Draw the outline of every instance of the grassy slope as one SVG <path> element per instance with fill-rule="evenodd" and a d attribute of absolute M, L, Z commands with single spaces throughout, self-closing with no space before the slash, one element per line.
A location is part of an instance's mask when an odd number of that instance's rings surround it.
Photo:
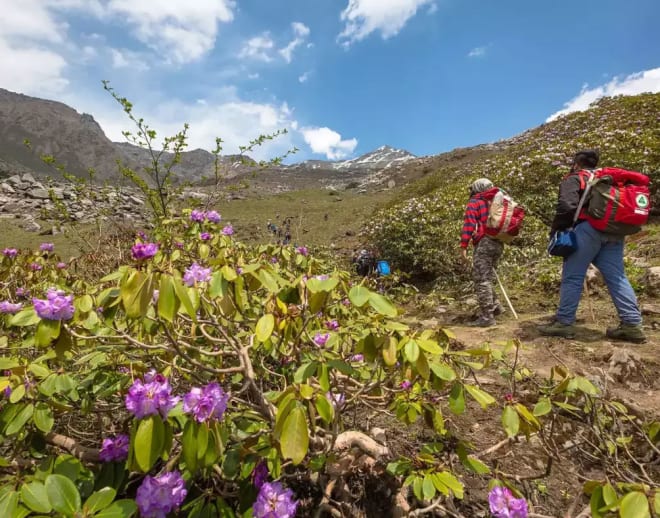
<path fill-rule="evenodd" d="M 542 260 L 547 239 L 547 226 L 553 214 L 558 184 L 568 172 L 568 162 L 576 150 L 587 148 L 600 148 L 602 158 L 600 163 L 641 171 L 651 176 L 657 204 L 660 175 L 660 133 L 658 121 L 660 110 L 660 94 L 646 94 L 638 96 L 602 99 L 590 110 L 572 114 L 508 140 L 497 143 L 486 152 L 482 145 L 472 152 L 466 149 L 460 159 L 448 162 L 445 156 L 435 157 L 428 166 L 433 170 L 425 177 L 402 190 L 397 198 L 367 226 L 366 232 L 383 253 L 399 267 L 414 273 L 443 278 L 452 278 L 465 272 L 465 267 L 459 260 L 457 250 L 463 211 L 467 198 L 467 187 L 475 178 L 488 177 L 511 194 L 526 207 L 528 214 L 525 231 L 515 246 L 508 247 L 506 260 L 512 264 L 528 266 Z"/>

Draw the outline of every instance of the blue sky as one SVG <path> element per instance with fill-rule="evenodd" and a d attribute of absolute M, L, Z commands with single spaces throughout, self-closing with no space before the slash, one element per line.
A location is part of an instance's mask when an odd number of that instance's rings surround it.
<path fill-rule="evenodd" d="M 294 161 L 310 158 L 345 159 L 387 144 L 423 156 L 509 137 L 538 125 L 559 112 L 583 109 L 600 96 L 660 90 L 660 1 L 651 0 L 555 0 L 546 2 L 469 0 L 166 0 L 0 0 L 4 19 L 0 27 L 0 88 L 62 101 L 82 112 L 92 113 L 112 140 L 121 140 L 121 131 L 130 127 L 121 110 L 101 87 L 101 79 L 109 79 L 116 90 L 135 104 L 136 112 L 162 133 L 173 133 L 185 122 L 190 123 L 190 147 L 212 148 L 215 135 L 224 138 L 229 153 L 259 134 L 286 128 L 290 133 L 255 153 L 259 159 L 277 155 L 294 146 L 301 148 Z"/>

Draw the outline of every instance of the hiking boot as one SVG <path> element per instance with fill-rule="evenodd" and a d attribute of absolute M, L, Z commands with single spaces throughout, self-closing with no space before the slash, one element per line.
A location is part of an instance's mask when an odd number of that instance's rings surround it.
<path fill-rule="evenodd" d="M 473 321 L 468 323 L 467 326 L 472 327 L 489 327 L 497 325 L 494 319 L 495 318 L 487 318 L 482 316 Z"/>
<path fill-rule="evenodd" d="M 643 343 L 647 340 L 641 324 L 629 324 L 621 323 L 617 328 L 608 328 L 606 331 L 606 336 L 614 340 L 628 341 L 635 343 Z"/>
<path fill-rule="evenodd" d="M 498 304 L 493 311 L 493 316 L 497 317 L 497 316 L 501 315 L 504 311 L 504 309 L 502 305 L 500 304 Z"/>
<path fill-rule="evenodd" d="M 574 325 L 570 324 L 563 324 L 555 320 L 552 324 L 546 325 L 538 326 L 538 330 L 541 335 L 548 336 L 556 336 L 566 338 L 574 338 L 576 330 Z"/>

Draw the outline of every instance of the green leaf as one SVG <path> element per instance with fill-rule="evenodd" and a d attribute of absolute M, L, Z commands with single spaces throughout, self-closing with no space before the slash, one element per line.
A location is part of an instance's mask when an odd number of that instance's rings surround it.
<path fill-rule="evenodd" d="M 131 518 L 137 511 L 137 506 L 133 500 L 124 499 L 126 500 L 119 500 L 115 502 L 107 508 L 95 515 L 95 518 Z"/>
<path fill-rule="evenodd" d="M 183 430 L 182 439 L 182 456 L 188 470 L 194 474 L 197 468 L 197 436 L 196 438 L 197 423 L 191 419 L 187 421 Z"/>
<path fill-rule="evenodd" d="M 319 384 L 322 390 L 326 392 L 330 390 L 329 373 L 327 364 L 319 364 L 317 373 Z"/>
<path fill-rule="evenodd" d="M 654 500 L 654 510 L 656 514 L 660 515 L 660 490 L 655 491 Z"/>
<path fill-rule="evenodd" d="M 115 499 L 116 493 L 115 489 L 109 487 L 105 487 L 91 494 L 84 504 L 84 507 L 89 513 L 94 514 L 108 507 L 113 501 Z"/>
<path fill-rule="evenodd" d="M 269 313 L 262 316 L 257 323 L 255 330 L 256 337 L 259 342 L 264 342 L 270 338 L 273 332 L 275 324 L 275 319 L 273 315 Z"/>
<path fill-rule="evenodd" d="M 447 471 L 442 472 L 437 474 L 437 476 L 442 483 L 448 487 L 456 498 L 462 499 L 464 494 L 464 487 L 462 483 L 451 473 Z"/>
<path fill-rule="evenodd" d="M 75 301 L 75 305 L 81 313 L 86 313 L 90 311 L 93 307 L 93 300 L 90 295 L 86 294 Z"/>
<path fill-rule="evenodd" d="M 394 337 L 391 336 L 385 343 L 382 352 L 384 362 L 388 366 L 394 366 L 397 361 L 397 350 L 398 340 Z"/>
<path fill-rule="evenodd" d="M 0 516 L 10 518 L 16 516 L 18 505 L 19 493 L 15 491 L 9 491 L 0 497 Z"/>
<path fill-rule="evenodd" d="M 388 300 L 383 296 L 377 293 L 371 292 L 369 296 L 369 304 L 375 311 L 384 316 L 392 318 L 396 317 L 398 313 L 396 307 Z"/>
<path fill-rule="evenodd" d="M 179 302 L 176 296 L 173 279 L 168 275 L 163 275 L 160 280 L 158 300 L 158 315 L 162 318 L 169 322 L 173 322 L 179 308 Z"/>
<path fill-rule="evenodd" d="M 317 368 L 317 362 L 308 362 L 302 364 L 296 371 L 294 375 L 294 382 L 299 384 L 305 382 L 309 377 L 313 375 Z"/>
<path fill-rule="evenodd" d="M 480 405 L 484 409 L 490 405 L 496 402 L 495 398 L 486 392 L 479 388 L 473 385 L 465 385 L 465 388 L 468 392 Z"/>
<path fill-rule="evenodd" d="M 592 518 L 600 518 L 604 515 L 598 511 L 603 507 L 605 503 L 603 497 L 603 490 L 602 486 L 597 486 L 593 491 L 590 498 L 590 506 Z"/>
<path fill-rule="evenodd" d="M 602 487 L 602 492 L 603 500 L 606 506 L 613 506 L 617 502 L 619 498 L 613 486 L 609 482 Z"/>
<path fill-rule="evenodd" d="M 316 398 L 315 405 L 318 413 L 323 420 L 327 423 L 331 423 L 334 419 L 334 407 L 327 399 L 324 395 L 319 394 Z"/>
<path fill-rule="evenodd" d="M 502 413 L 502 423 L 508 437 L 513 437 L 517 435 L 519 430 L 520 424 L 519 415 L 512 406 L 506 405 Z"/>
<path fill-rule="evenodd" d="M 228 292 L 228 284 L 227 280 L 223 277 L 222 273 L 218 271 L 213 274 L 211 280 L 209 287 L 209 295 L 211 298 L 224 297 Z"/>
<path fill-rule="evenodd" d="M 52 508 L 44 484 L 38 481 L 35 481 L 28 484 L 24 484 L 21 489 L 21 501 L 30 509 L 36 512 L 45 514 L 50 513 Z"/>
<path fill-rule="evenodd" d="M 371 292 L 366 287 L 357 285 L 353 286 L 349 292 L 349 299 L 354 306 L 358 307 L 362 307 L 369 299 Z"/>
<path fill-rule="evenodd" d="M 9 402 L 13 404 L 13 403 L 17 403 L 22 400 L 26 393 L 26 389 L 24 384 L 20 384 L 14 389 L 12 391 L 9 398 Z"/>
<path fill-rule="evenodd" d="M 649 505 L 646 495 L 643 492 L 635 491 L 625 495 L 621 501 L 619 513 L 621 518 L 650 518 Z"/>
<path fill-rule="evenodd" d="M 436 488 L 434 484 L 432 476 L 428 474 L 424 476 L 422 487 L 422 492 L 425 500 L 429 500 L 433 499 L 436 493 Z"/>
<path fill-rule="evenodd" d="M 412 339 L 405 344 L 404 349 L 404 353 L 407 359 L 411 364 L 416 362 L 419 356 L 420 352 L 418 344 Z"/>
<path fill-rule="evenodd" d="M 72 516 L 81 509 L 81 500 L 79 492 L 73 482 L 68 478 L 62 475 L 52 474 L 46 477 L 45 486 L 50 503 L 55 511 L 63 514 L 68 517 Z"/>
<path fill-rule="evenodd" d="M 314 278 L 312 278 L 307 281 L 306 286 L 309 292 L 313 294 L 321 292 L 330 292 L 336 287 L 338 283 L 338 279 L 334 278 L 331 278 L 323 280 Z"/>
<path fill-rule="evenodd" d="M 37 331 L 35 337 L 35 345 L 42 347 L 45 347 L 51 344 L 53 340 L 57 339 L 59 337 L 61 329 L 61 321 L 57 320 L 41 320 L 37 326 Z"/>
<path fill-rule="evenodd" d="M 274 293 L 278 292 L 279 288 L 275 277 L 268 272 L 264 270 L 260 270 L 257 275 L 258 279 L 262 284 L 269 292 Z"/>
<path fill-rule="evenodd" d="M 165 429 L 162 419 L 156 415 L 151 415 L 139 421 L 138 427 L 135 437 L 134 453 L 137 466 L 144 473 L 148 472 L 162 454 L 165 440 Z"/>
<path fill-rule="evenodd" d="M 17 313 L 10 318 L 8 324 L 10 326 L 22 327 L 34 325 L 38 324 L 41 320 L 39 316 L 36 313 L 33 307 L 29 307 Z"/>
<path fill-rule="evenodd" d="M 6 357 L 0 357 L 0 370 L 10 370 L 14 368 L 19 366 L 20 364 L 19 362 L 12 358 Z"/>
<path fill-rule="evenodd" d="M 465 410 L 465 399 L 463 385 L 459 383 L 455 383 L 452 387 L 449 397 L 449 405 L 450 409 L 454 414 L 458 415 L 462 414 Z"/>
<path fill-rule="evenodd" d="M 575 381 L 579 390 L 588 395 L 594 396 L 599 394 L 599 391 L 590 381 L 585 378 L 580 376 L 576 376 Z"/>
<path fill-rule="evenodd" d="M 31 403 L 23 406 L 8 425 L 5 431 L 5 435 L 9 436 L 18 433 L 24 426 L 29 420 L 32 416 L 34 411 L 34 407 Z"/>
<path fill-rule="evenodd" d="M 534 416 L 539 417 L 546 415 L 551 412 L 552 408 L 551 401 L 547 398 L 541 398 L 537 403 L 534 408 L 532 412 Z"/>
<path fill-rule="evenodd" d="M 420 348 L 424 350 L 430 354 L 437 355 L 441 354 L 444 352 L 443 350 L 436 341 L 427 339 L 420 339 L 422 338 L 416 340 Z"/>
<path fill-rule="evenodd" d="M 138 318 L 146 313 L 147 306 L 151 299 L 153 292 L 147 294 L 147 286 L 151 284 L 149 281 L 149 276 L 135 269 L 125 282 L 120 286 L 120 294 L 126 315 L 130 318 Z"/>
<path fill-rule="evenodd" d="M 525 406 L 520 403 L 516 403 L 514 408 L 521 417 L 529 424 L 536 429 L 540 428 L 540 423 L 536 418 Z"/>
<path fill-rule="evenodd" d="M 51 372 L 48 368 L 38 363 L 31 363 L 28 368 L 28 369 L 33 375 L 39 379 L 43 379 L 49 376 Z"/>
<path fill-rule="evenodd" d="M 53 413 L 51 407 L 47 404 L 43 402 L 38 402 L 35 407 L 33 418 L 36 426 L 39 430 L 45 433 L 50 432 L 54 424 L 54 420 Z"/>
<path fill-rule="evenodd" d="M 295 406 L 288 415 L 284 424 L 280 439 L 282 457 L 291 459 L 294 465 L 300 464 L 308 452 L 309 438 L 305 412 L 301 406 Z"/>
<path fill-rule="evenodd" d="M 172 284 L 174 288 L 176 295 L 178 299 L 181 303 L 187 315 L 195 322 L 197 322 L 196 312 L 194 308 L 192 300 L 191 300 L 185 287 L 182 283 L 180 279 L 177 278 L 172 280 Z"/>
<path fill-rule="evenodd" d="M 430 363 L 430 368 L 433 373 L 440 379 L 444 381 L 452 381 L 456 379 L 456 374 L 452 367 L 445 363 Z"/>

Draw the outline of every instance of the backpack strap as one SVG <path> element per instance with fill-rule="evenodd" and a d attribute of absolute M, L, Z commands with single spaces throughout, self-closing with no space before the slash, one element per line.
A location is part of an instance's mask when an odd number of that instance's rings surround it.
<path fill-rule="evenodd" d="M 573 220 L 573 227 L 579 218 L 580 214 L 589 195 L 592 187 L 598 180 L 597 177 L 597 170 L 582 170 L 577 173 L 580 180 L 580 189 L 584 192 L 580 198 Z"/>

